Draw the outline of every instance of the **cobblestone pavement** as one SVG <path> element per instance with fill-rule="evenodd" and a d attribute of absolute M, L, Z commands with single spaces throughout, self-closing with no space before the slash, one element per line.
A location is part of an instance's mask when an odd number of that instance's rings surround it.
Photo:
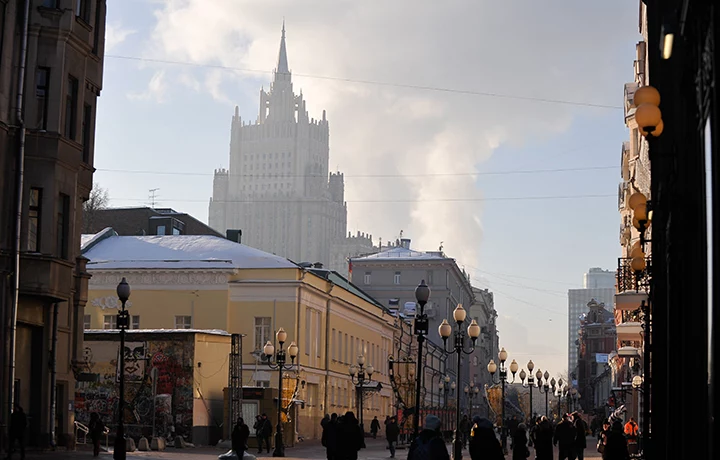
<path fill-rule="evenodd" d="M 202 460 L 217 459 L 218 455 L 224 453 L 226 449 L 207 447 L 197 447 L 199 448 L 181 449 L 169 448 L 163 452 L 138 452 L 128 453 L 127 458 L 131 460 L 159 460 L 164 459 L 187 460 L 195 459 Z M 310 441 L 285 450 L 287 460 L 326 459 L 324 448 L 317 442 Z M 41 460 L 50 459 L 55 460 L 92 459 L 92 452 L 85 445 L 79 451 L 28 452 L 26 460 Z M 386 448 L 384 440 L 378 439 L 368 439 L 366 443 L 368 447 L 360 452 L 359 460 L 377 460 L 389 458 L 389 452 Z M 585 451 L 585 459 L 600 458 L 594 447 L 596 441 L 592 438 L 588 438 L 588 447 Z M 396 454 L 396 458 L 404 460 L 407 456 L 407 450 L 399 449 Z M 112 460 L 112 453 L 101 453 L 99 460 Z M 463 460 L 470 460 L 469 453 L 464 449 L 463 454 Z M 257 458 L 268 458 L 272 455 L 264 453 Z M 534 453 L 531 448 L 530 459 L 534 459 Z M 250 449 L 251 454 L 257 454 L 254 450 Z M 509 453 L 507 459 L 511 458 L 513 454 Z M 17 454 L 12 458 L 20 458 Z M 557 458 L 557 448 L 554 457 Z M 449 451 L 452 446 L 448 445 Z"/>

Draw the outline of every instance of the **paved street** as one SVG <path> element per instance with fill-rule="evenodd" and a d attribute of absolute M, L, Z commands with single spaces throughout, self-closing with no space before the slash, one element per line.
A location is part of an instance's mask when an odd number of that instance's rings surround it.
<path fill-rule="evenodd" d="M 187 460 L 194 459 L 205 460 L 216 459 L 218 455 L 225 452 L 224 450 L 210 447 L 201 447 L 189 449 L 181 449 L 169 448 L 163 452 L 135 452 L 127 454 L 129 459 L 138 459 L 153 460 L 166 459 Z M 286 450 L 287 460 L 314 459 L 325 459 L 325 450 L 317 441 L 302 444 Z M 29 452 L 26 458 L 30 460 L 50 459 L 59 460 L 79 459 L 92 458 L 92 452 L 83 445 L 82 450 L 74 452 L 61 451 L 55 452 Z M 389 458 L 389 453 L 385 447 L 384 440 L 367 439 L 366 443 L 368 447 L 360 452 L 359 460 L 376 460 Z M 600 458 L 600 454 L 595 451 L 594 446 L 595 442 L 593 438 L 588 438 L 588 448 L 585 452 L 585 458 Z M 407 456 L 407 450 L 398 450 L 395 457 L 404 460 Z M 104 453 L 100 455 L 100 460 L 110 460 L 113 456 L 109 453 Z M 465 449 L 463 458 L 469 460 L 469 455 Z M 268 458 L 272 455 L 264 454 L 258 458 Z M 535 457 L 531 449 L 531 460 Z M 557 449 L 554 457 L 557 458 Z M 510 453 L 507 458 L 512 458 Z"/>

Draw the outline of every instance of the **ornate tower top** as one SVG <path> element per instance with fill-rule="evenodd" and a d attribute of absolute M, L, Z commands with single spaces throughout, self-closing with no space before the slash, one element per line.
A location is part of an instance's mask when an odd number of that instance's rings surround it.
<path fill-rule="evenodd" d="M 285 34 L 285 21 L 283 20 L 281 40 L 277 66 L 276 69 L 276 74 L 290 74 L 288 63 L 286 47 Z"/>

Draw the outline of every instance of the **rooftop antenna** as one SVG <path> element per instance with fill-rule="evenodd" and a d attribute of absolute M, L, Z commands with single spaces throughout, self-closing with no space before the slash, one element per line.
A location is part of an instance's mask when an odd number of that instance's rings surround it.
<path fill-rule="evenodd" d="M 156 192 L 161 189 L 157 188 L 153 188 L 155 189 L 149 189 L 149 198 L 150 202 L 149 203 L 151 208 L 155 209 L 156 204 L 158 204 L 156 200 L 157 196 Z"/>
<path fill-rule="evenodd" d="M 439 252 L 442 252 L 443 250 L 443 245 L 444 241 L 441 241 L 440 244 L 439 248 Z"/>

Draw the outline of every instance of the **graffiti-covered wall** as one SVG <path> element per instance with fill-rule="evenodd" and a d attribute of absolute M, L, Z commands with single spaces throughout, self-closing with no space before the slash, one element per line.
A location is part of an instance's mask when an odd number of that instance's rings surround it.
<path fill-rule="evenodd" d="M 171 439 L 179 435 L 191 442 L 193 423 L 193 390 L 194 334 L 151 334 L 133 333 L 127 335 L 124 351 L 125 363 L 122 373 L 125 377 L 125 404 L 124 419 L 127 435 L 137 438 L 152 435 L 154 424 L 156 435 Z M 118 368 L 119 346 L 119 333 L 104 332 L 100 333 L 85 333 L 84 364 L 85 372 L 96 374 L 97 382 L 77 382 L 75 400 L 76 421 L 88 424 L 91 412 L 97 412 L 108 427 L 114 427 L 117 421 L 118 383 L 121 372 Z"/>

